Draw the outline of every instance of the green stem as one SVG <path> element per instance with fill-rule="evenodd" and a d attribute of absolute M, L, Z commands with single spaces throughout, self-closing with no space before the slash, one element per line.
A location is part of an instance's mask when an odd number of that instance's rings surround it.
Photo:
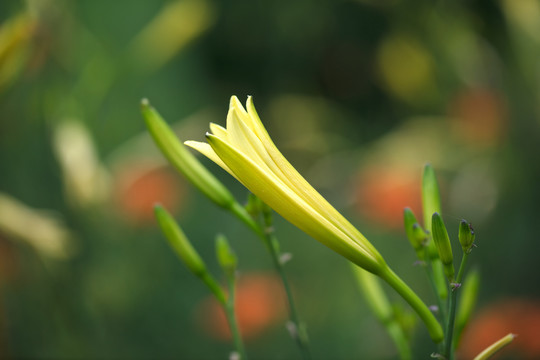
<path fill-rule="evenodd" d="M 214 295 L 219 302 L 223 305 L 226 303 L 226 298 L 224 293 L 220 286 L 218 284 L 214 279 L 209 273 L 205 273 L 200 276 L 201 279 L 207 286 Z"/>
<path fill-rule="evenodd" d="M 273 264 L 283 283 L 288 303 L 290 317 L 290 321 L 294 324 L 296 332 L 294 337 L 302 353 L 303 358 L 307 360 L 312 358 L 308 346 L 308 340 L 299 318 L 294 301 L 287 277 L 279 257 L 280 257 L 277 238 L 270 231 L 266 236 L 266 241 L 272 258 Z"/>
<path fill-rule="evenodd" d="M 443 303 L 443 299 L 439 295 L 439 289 L 437 286 L 433 272 L 429 255 L 427 255 L 426 260 L 425 269 L 434 294 L 436 298 L 438 309 L 438 317 L 441 323 L 443 328 L 446 328 L 446 305 L 448 304 Z M 438 350 L 441 354 L 444 350 L 444 343 L 438 343 Z"/>
<path fill-rule="evenodd" d="M 235 314 L 235 278 L 234 274 L 227 277 L 229 291 L 229 295 L 226 302 L 222 304 L 224 308 L 233 338 L 234 343 L 241 360 L 247 360 L 247 357 Z"/>
<path fill-rule="evenodd" d="M 246 210 L 243 206 L 236 202 L 235 201 L 229 209 L 237 218 L 264 240 L 265 235 L 263 231 L 260 226 Z"/>
<path fill-rule="evenodd" d="M 445 336 L 445 349 L 443 354 L 446 359 L 453 359 L 453 350 L 452 341 L 454 329 L 455 315 L 456 306 L 458 289 L 460 288 L 468 255 L 468 253 L 464 252 L 462 258 L 455 284 L 452 288 L 452 292 L 450 297 L 449 310 L 446 333 Z"/>
<path fill-rule="evenodd" d="M 308 360 L 312 358 L 308 347 L 308 340 L 301 324 L 295 304 L 290 286 L 280 259 L 279 247 L 279 243 L 272 230 L 272 224 L 271 213 L 265 213 L 264 227 L 255 221 L 251 215 L 239 203 L 234 203 L 230 209 L 232 213 L 259 236 L 266 246 L 271 256 L 274 267 L 280 277 L 284 287 L 288 304 L 290 321 L 294 324 L 296 332 L 295 339 L 299 347 L 304 359 Z"/>
<path fill-rule="evenodd" d="M 393 319 L 385 325 L 388 333 L 393 340 L 397 348 L 399 353 L 402 360 L 408 360 L 412 359 L 411 350 L 409 344 L 401 326 L 395 319 Z"/>
<path fill-rule="evenodd" d="M 439 290 L 436 283 L 433 272 L 431 258 L 426 254 L 425 263 L 426 261 L 425 268 L 426 272 L 433 291 L 437 301 L 439 319 L 441 320 L 443 327 L 446 327 L 446 307 L 442 300 L 442 299 L 439 295 Z"/>
<path fill-rule="evenodd" d="M 444 337 L 443 331 L 441 326 L 435 317 L 429 309 L 416 294 L 403 280 L 388 267 L 388 268 L 378 275 L 384 280 L 402 296 L 417 313 L 424 322 L 431 337 L 434 342 L 438 343 L 442 341 Z"/>

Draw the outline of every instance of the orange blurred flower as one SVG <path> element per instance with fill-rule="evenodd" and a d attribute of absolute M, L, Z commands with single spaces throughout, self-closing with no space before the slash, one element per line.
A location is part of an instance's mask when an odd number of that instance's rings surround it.
<path fill-rule="evenodd" d="M 241 334 L 245 340 L 256 338 L 273 325 L 284 322 L 286 318 L 286 309 L 285 297 L 280 280 L 274 275 L 263 273 L 252 273 L 241 275 L 237 284 L 236 297 L 236 314 Z M 213 296 L 208 296 L 198 306 L 196 312 L 197 320 L 207 334 L 218 340 L 228 340 L 232 338 L 226 318 L 222 308 Z"/>
<path fill-rule="evenodd" d="M 450 103 L 448 111 L 451 117 L 453 129 L 460 139 L 475 146 L 492 146 L 497 144 L 502 140 L 506 130 L 507 114 L 507 109 L 502 95 L 492 89 L 482 88 L 465 89 L 458 93 Z"/>
<path fill-rule="evenodd" d="M 126 167 L 118 171 L 115 177 L 115 185 L 116 203 L 122 214 L 129 220 L 138 224 L 154 224 L 154 218 L 153 207 L 155 203 L 160 203 L 172 212 L 178 211 L 185 202 L 186 192 L 183 184 L 175 173 L 168 168 L 141 163 Z"/>
<path fill-rule="evenodd" d="M 420 184 L 421 184 L 420 172 L 415 169 L 410 169 L 394 167 L 383 167 L 375 165 L 366 168 L 361 171 L 356 178 L 355 186 L 356 206 L 357 211 L 367 218 L 371 220 L 393 228 L 401 228 L 403 225 L 403 210 L 406 206 L 411 207 L 416 214 L 420 214 L 421 204 Z"/>
<path fill-rule="evenodd" d="M 466 359 L 472 358 L 494 342 L 500 338 L 511 332 L 517 334 L 512 344 L 502 352 L 507 354 L 511 353 L 517 356 L 521 359 L 540 359 L 540 342 L 537 337 L 540 333 L 540 302 L 535 300 L 523 299 L 507 299 L 496 303 L 486 308 L 477 315 L 468 326 L 463 335 L 459 351 L 460 357 Z"/>

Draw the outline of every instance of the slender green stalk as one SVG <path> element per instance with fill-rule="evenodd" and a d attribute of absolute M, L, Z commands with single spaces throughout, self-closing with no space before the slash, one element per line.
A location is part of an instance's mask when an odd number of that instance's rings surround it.
<path fill-rule="evenodd" d="M 223 305 L 226 303 L 226 298 L 224 292 L 214 279 L 209 273 L 205 273 L 200 277 L 203 282 L 204 282 L 214 295 L 219 302 Z"/>
<path fill-rule="evenodd" d="M 234 215 L 249 228 L 257 234 L 260 238 L 264 240 L 265 238 L 264 232 L 261 227 L 246 210 L 246 209 L 237 202 L 234 202 L 232 206 L 228 210 Z"/>
<path fill-rule="evenodd" d="M 446 327 L 446 304 L 443 303 L 443 299 L 439 295 L 439 289 L 435 280 L 433 272 L 431 260 L 429 256 L 430 255 L 426 255 L 425 260 L 425 268 L 428 278 L 437 301 L 438 311 L 438 316 L 442 323 L 443 327 Z"/>
<path fill-rule="evenodd" d="M 425 257 L 425 266 L 426 273 L 432 288 L 434 294 L 436 298 L 438 308 L 438 312 L 437 316 L 442 325 L 443 328 L 446 328 L 446 320 L 447 320 L 446 316 L 447 304 L 443 302 L 443 299 L 439 295 L 439 289 L 435 280 L 433 269 L 431 265 L 431 260 L 428 253 Z M 441 354 L 444 350 L 444 343 L 442 342 L 438 344 L 439 349 L 438 349 Z"/>
<path fill-rule="evenodd" d="M 288 303 L 290 316 L 290 320 L 294 325 L 296 332 L 292 334 L 300 349 L 304 359 L 311 359 L 311 356 L 308 345 L 308 339 L 298 315 L 290 286 L 280 259 L 279 243 L 273 231 L 271 212 L 267 212 L 264 217 L 265 226 L 264 235 L 264 240 L 269 250 L 273 264 L 283 283 Z"/>
<path fill-rule="evenodd" d="M 229 294 L 226 302 L 222 303 L 225 311 L 232 335 L 236 350 L 240 356 L 240 360 L 247 360 L 247 357 L 241 335 L 239 329 L 235 313 L 235 276 L 233 273 L 231 276 L 227 276 L 227 280 L 228 284 Z"/>
<path fill-rule="evenodd" d="M 256 222 L 243 207 L 236 203 L 230 209 L 231 212 L 259 236 L 266 246 L 271 256 L 272 262 L 275 269 L 282 281 L 286 296 L 289 309 L 289 315 L 290 321 L 294 324 L 296 332 L 295 339 L 305 360 L 311 359 L 311 355 L 309 350 L 307 337 L 304 332 L 298 314 L 290 286 L 280 259 L 279 247 L 279 243 L 274 234 L 272 226 L 271 213 L 266 213 L 264 226 Z"/>
<path fill-rule="evenodd" d="M 430 310 L 409 286 L 396 274 L 389 268 L 378 275 L 388 283 L 403 299 L 407 301 L 412 308 L 419 316 L 423 321 L 432 339 L 436 344 L 443 340 L 444 336 L 442 328 L 437 320 Z"/>
<path fill-rule="evenodd" d="M 398 350 L 401 360 L 408 360 L 412 359 L 411 350 L 409 343 L 406 338 L 402 328 L 398 322 L 394 320 L 385 324 L 386 329 L 389 335 L 394 342 Z"/>
<path fill-rule="evenodd" d="M 461 285 L 468 256 L 468 252 L 464 252 L 462 258 L 460 266 L 456 280 L 456 285 L 452 288 L 452 292 L 450 296 L 449 311 L 446 331 L 445 338 L 445 347 L 443 355 L 444 355 L 446 359 L 453 359 L 453 350 L 452 341 L 454 329 L 455 315 L 456 306 L 458 289 Z"/>
<path fill-rule="evenodd" d="M 411 349 L 403 328 L 398 321 L 396 316 L 396 312 L 392 307 L 389 300 L 385 294 L 376 275 L 370 273 L 354 264 L 351 265 L 361 291 L 365 298 L 368 305 L 378 319 L 386 329 L 389 335 L 394 342 L 398 350 L 401 360 L 412 360 Z"/>

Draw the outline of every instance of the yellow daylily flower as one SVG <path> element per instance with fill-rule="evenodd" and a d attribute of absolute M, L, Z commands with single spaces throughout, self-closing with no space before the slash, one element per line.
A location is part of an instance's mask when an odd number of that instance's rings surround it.
<path fill-rule="evenodd" d="M 185 144 L 198 150 L 223 168 L 287 220 L 317 240 L 370 272 L 377 274 L 387 267 L 383 258 L 370 242 L 314 189 L 294 168 L 279 151 L 271 139 L 258 116 L 251 97 L 247 97 L 247 112 L 237 98 L 232 96 L 230 103 L 226 129 L 216 124 L 210 124 L 211 133 L 207 133 L 208 144 L 188 140 Z"/>
<path fill-rule="evenodd" d="M 402 296 L 420 316 L 425 323 L 433 340 L 438 342 L 443 340 L 442 328 L 428 308 L 408 286 L 391 270 L 375 247 L 347 220 L 318 193 L 294 168 L 285 158 L 274 144 L 263 125 L 254 107 L 252 98 L 248 97 L 246 110 L 234 95 L 231 99 L 226 128 L 210 123 L 211 133 L 206 133 L 207 143 L 186 140 L 185 144 L 199 151 L 227 171 L 253 193 L 287 220 L 320 242 L 366 270 L 380 276 Z"/>

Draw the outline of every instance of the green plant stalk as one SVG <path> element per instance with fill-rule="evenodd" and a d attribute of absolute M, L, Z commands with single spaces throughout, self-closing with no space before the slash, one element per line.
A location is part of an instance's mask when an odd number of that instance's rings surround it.
<path fill-rule="evenodd" d="M 461 287 L 460 304 L 459 308 L 457 309 L 453 341 L 454 350 L 458 348 L 463 331 L 470 319 L 477 300 L 478 292 L 480 281 L 480 275 L 478 270 L 468 271 L 466 278 L 465 276 L 463 287 Z"/>
<path fill-rule="evenodd" d="M 235 313 L 235 276 L 236 275 L 232 274 L 227 276 L 227 278 L 229 293 L 228 297 L 226 301 L 222 303 L 229 325 L 232 334 L 235 347 L 237 351 L 240 356 L 240 360 L 247 360 L 247 357 L 241 335 L 239 329 Z"/>
<path fill-rule="evenodd" d="M 384 292 L 376 275 L 372 274 L 352 263 L 351 263 L 353 273 L 369 307 L 381 323 L 385 328 L 390 337 L 394 342 L 402 360 L 408 360 L 412 359 L 411 349 L 406 336 L 402 327 L 396 318 L 396 314 Z"/>
<path fill-rule="evenodd" d="M 412 359 L 411 350 L 408 342 L 399 323 L 394 320 L 385 324 L 386 329 L 389 335 L 393 340 L 397 348 L 399 353 L 402 360 L 408 360 Z"/>
<path fill-rule="evenodd" d="M 303 327 L 299 319 L 291 289 L 283 267 L 279 258 L 279 252 L 277 244 L 277 238 L 271 233 L 267 235 L 268 248 L 270 248 L 270 252 L 273 264 L 283 283 L 288 303 L 290 316 L 290 321 L 295 325 L 297 332 L 295 339 L 302 353 L 303 359 L 311 359 L 311 354 L 310 354 L 307 336 L 305 335 Z"/>
<path fill-rule="evenodd" d="M 235 216 L 243 223 L 260 237 L 264 242 L 265 236 L 264 232 L 261 227 L 246 210 L 244 207 L 237 202 L 234 202 L 228 210 Z"/>
<path fill-rule="evenodd" d="M 438 311 L 437 316 L 442 325 L 443 328 L 446 328 L 446 307 L 441 298 L 438 294 L 439 289 L 438 288 L 434 278 L 433 271 L 429 263 L 426 263 L 425 267 L 427 276 L 432 287 L 432 289 L 437 301 Z M 444 344 L 442 342 L 438 344 L 439 350 L 442 354 Z"/>
<path fill-rule="evenodd" d="M 305 360 L 311 359 L 307 338 L 303 332 L 290 286 L 280 259 L 279 248 L 278 241 L 273 232 L 271 223 L 265 223 L 264 229 L 260 224 L 256 222 L 248 212 L 240 204 L 236 203 L 229 209 L 232 213 L 259 236 L 266 246 L 269 253 L 270 253 L 273 265 L 283 284 L 289 309 L 289 317 L 298 332 L 295 339 Z"/>
<path fill-rule="evenodd" d="M 270 252 L 273 264 L 283 283 L 288 303 L 290 316 L 290 321 L 294 324 L 296 332 L 294 337 L 302 353 L 303 359 L 311 359 L 311 356 L 308 345 L 308 339 L 298 315 L 290 286 L 280 259 L 279 243 L 274 233 L 272 225 L 272 218 L 271 211 L 270 211 L 264 215 L 264 240 Z"/>
<path fill-rule="evenodd" d="M 457 295 L 459 287 L 455 287 L 457 288 L 452 289 L 449 302 L 449 309 L 447 325 L 444 344 L 445 346 L 443 355 L 444 355 L 446 359 L 453 359 L 453 343 L 452 341 L 454 329 L 455 316 Z M 460 266 L 456 280 L 456 284 L 461 284 L 463 277 L 466 264 L 468 257 L 468 253 L 464 252 L 462 257 Z"/>
<path fill-rule="evenodd" d="M 431 259 L 428 254 L 426 254 L 425 261 L 425 266 L 426 273 L 437 301 L 438 311 L 438 316 L 441 321 L 443 327 L 446 327 L 446 304 L 443 303 L 443 299 L 439 295 L 439 289 L 436 283 L 431 264 Z"/>
<path fill-rule="evenodd" d="M 440 343 L 444 338 L 442 327 L 429 309 L 411 288 L 396 274 L 389 268 L 386 269 L 378 275 L 390 285 L 412 308 L 419 316 L 425 324 L 432 339 L 435 343 Z"/>
<path fill-rule="evenodd" d="M 200 276 L 200 278 L 207 286 L 214 295 L 219 302 L 223 305 L 226 303 L 226 298 L 224 292 L 214 279 L 209 273 L 205 273 Z"/>

